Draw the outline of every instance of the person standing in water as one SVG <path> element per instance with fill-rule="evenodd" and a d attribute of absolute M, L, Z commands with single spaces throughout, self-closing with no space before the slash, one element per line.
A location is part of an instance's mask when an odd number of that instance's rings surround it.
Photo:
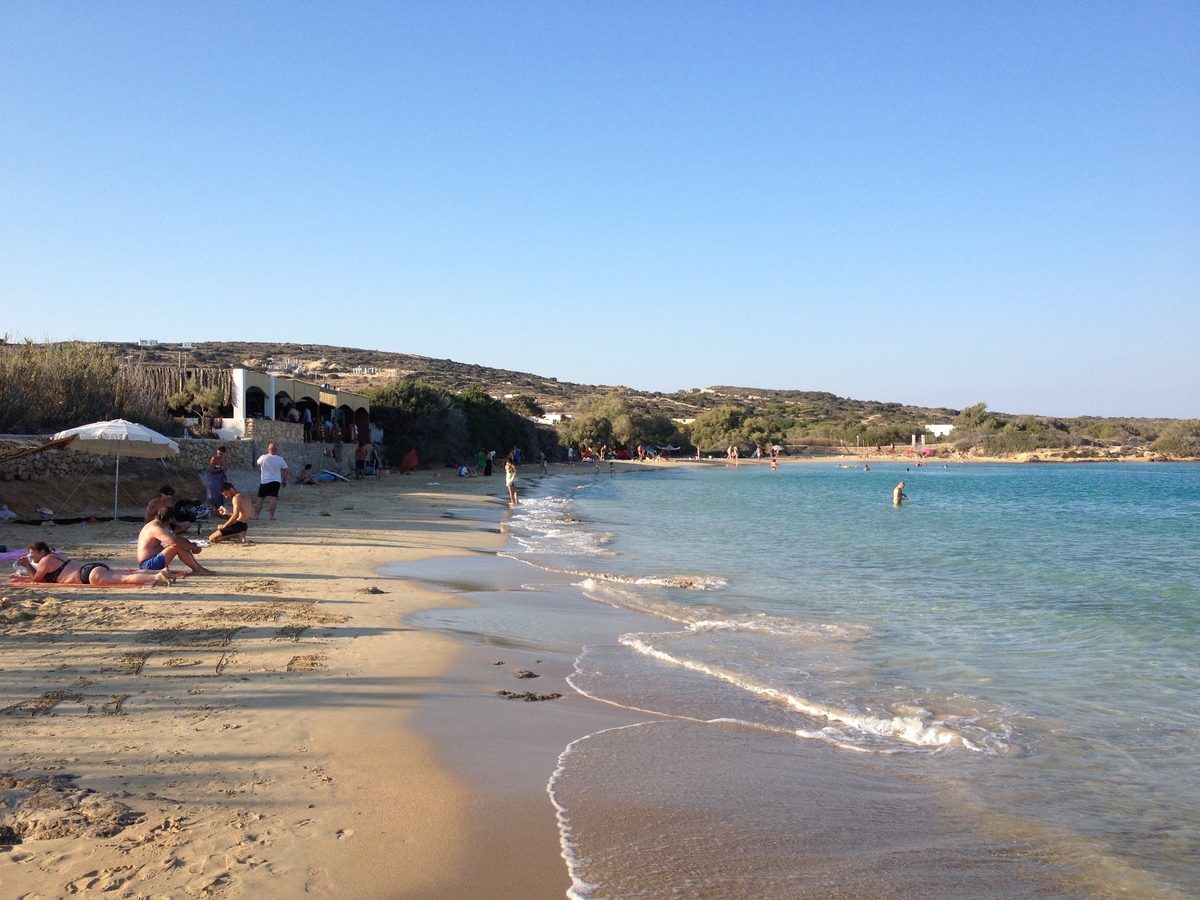
<path fill-rule="evenodd" d="M 903 491 L 906 482 L 902 481 L 894 488 L 893 495 L 893 504 L 897 507 L 901 506 L 902 502 L 908 499 L 907 495 Z"/>
<path fill-rule="evenodd" d="M 505 459 L 505 480 L 510 499 L 510 506 L 514 506 L 518 505 L 518 500 L 516 482 L 518 472 L 516 463 L 512 454 Z"/>

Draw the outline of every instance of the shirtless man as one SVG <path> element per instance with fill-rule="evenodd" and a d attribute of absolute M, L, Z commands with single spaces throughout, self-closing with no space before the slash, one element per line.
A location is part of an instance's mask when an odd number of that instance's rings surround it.
<path fill-rule="evenodd" d="M 243 493 L 239 492 L 231 482 L 224 482 L 221 488 L 221 494 L 231 505 L 221 505 L 218 509 L 219 515 L 228 515 L 228 519 L 209 536 L 210 543 L 216 543 L 237 537 L 241 542 L 245 544 L 250 514 L 250 502 Z"/>
<path fill-rule="evenodd" d="M 168 569 L 171 562 L 177 558 L 190 568 L 195 575 L 211 575 L 216 574 L 198 563 L 194 556 L 201 551 L 197 545 L 176 535 L 172 529 L 175 520 L 173 508 L 159 511 L 153 520 L 143 526 L 138 539 L 138 556 L 139 568 L 150 571 Z"/>
<path fill-rule="evenodd" d="M 901 506 L 903 500 L 908 500 L 907 496 L 903 491 L 906 483 L 902 481 L 894 488 L 893 495 L 893 504 L 897 507 Z"/>
<path fill-rule="evenodd" d="M 175 489 L 169 485 L 162 485 L 156 498 L 150 501 L 146 508 L 144 522 L 151 522 L 160 510 L 167 509 L 175 510 Z M 191 528 L 191 522 L 177 522 L 172 526 L 175 534 L 183 534 Z"/>
<path fill-rule="evenodd" d="M 359 444 L 355 452 L 355 480 L 361 480 L 365 477 L 366 465 L 371 451 L 365 442 Z"/>

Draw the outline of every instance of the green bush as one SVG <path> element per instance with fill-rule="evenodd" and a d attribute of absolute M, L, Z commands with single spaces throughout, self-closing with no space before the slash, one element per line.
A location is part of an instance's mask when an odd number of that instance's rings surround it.
<path fill-rule="evenodd" d="M 457 463 L 466 457 L 468 434 L 466 416 L 449 392 L 422 381 L 411 379 L 400 379 L 384 387 L 373 390 L 368 395 L 372 405 L 371 418 L 383 429 L 385 454 L 396 463 L 410 450 L 416 450 L 422 463 Z"/>
<path fill-rule="evenodd" d="M 530 459 L 540 448 L 550 460 L 556 458 L 556 433 L 551 429 L 538 430 L 534 423 L 509 409 L 504 403 L 489 396 L 481 387 L 473 386 L 459 393 L 454 393 L 418 379 L 399 379 L 384 387 L 373 390 L 368 395 L 372 405 L 370 418 L 384 430 L 384 446 L 389 459 L 400 460 L 410 450 L 415 449 L 422 463 L 456 465 L 474 460 L 478 449 L 496 450 L 502 457 L 516 446 Z"/>
<path fill-rule="evenodd" d="M 664 412 L 650 408 L 643 404 L 634 403 L 619 393 L 611 393 L 602 397 L 592 398 L 584 403 L 574 418 L 561 424 L 558 432 L 562 443 L 582 449 L 585 445 L 598 449 L 603 446 L 633 448 L 639 444 L 652 446 L 683 445 L 688 441 L 677 424 Z"/>
<path fill-rule="evenodd" d="M 1200 457 L 1200 420 L 1179 420 L 1171 422 L 1165 426 L 1157 439 L 1152 445 L 1154 450 L 1167 455 L 1181 457 Z"/>

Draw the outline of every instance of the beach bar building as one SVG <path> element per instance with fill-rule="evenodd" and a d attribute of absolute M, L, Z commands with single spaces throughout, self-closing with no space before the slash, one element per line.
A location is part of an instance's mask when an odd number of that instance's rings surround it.
<path fill-rule="evenodd" d="M 308 436 L 314 441 L 349 442 L 357 435 L 367 439 L 370 435 L 370 401 L 364 396 L 291 377 L 236 368 L 232 370 L 232 416 L 226 417 L 217 433 L 222 440 L 250 439 L 301 442 Z M 312 422 L 306 432 L 305 422 Z"/>

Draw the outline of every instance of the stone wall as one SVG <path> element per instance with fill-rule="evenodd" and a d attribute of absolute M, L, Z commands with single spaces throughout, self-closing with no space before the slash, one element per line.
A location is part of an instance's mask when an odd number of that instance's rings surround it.
<path fill-rule="evenodd" d="M 179 465 L 202 472 L 207 470 L 208 462 L 219 446 L 225 446 L 230 470 L 255 470 L 255 460 L 267 451 L 267 441 L 223 441 L 211 439 L 187 439 L 180 441 Z M 277 441 L 279 453 L 288 463 L 290 477 L 294 478 L 303 468 L 305 464 L 312 464 L 317 471 L 327 469 L 337 472 L 353 470 L 355 447 L 347 444 L 325 444 Z M 326 452 L 331 452 L 333 456 L 327 456 Z"/>
<path fill-rule="evenodd" d="M 0 481 L 40 481 L 56 477 L 70 477 L 81 478 L 94 468 L 98 460 L 98 456 L 87 453 L 80 453 L 68 448 L 47 450 L 17 459 L 0 462 Z M 43 443 L 46 439 L 38 438 L 33 440 L 0 440 L 0 454 Z"/>
<path fill-rule="evenodd" d="M 180 453 L 177 460 L 181 467 L 206 472 L 210 459 L 219 447 L 225 446 L 226 454 L 231 469 L 246 469 L 253 468 L 254 460 L 257 456 L 254 443 L 250 441 L 225 441 L 214 439 L 185 439 L 178 442 L 180 446 Z"/>
<path fill-rule="evenodd" d="M 246 422 L 245 439 L 264 445 L 273 441 L 279 444 L 303 444 L 304 433 L 302 424 L 264 419 L 248 418 Z"/>
<path fill-rule="evenodd" d="M 350 444 L 328 444 L 308 443 L 301 443 L 278 444 L 278 452 L 287 462 L 289 469 L 289 479 L 293 480 L 303 469 L 305 464 L 312 464 L 314 471 L 330 470 L 334 472 L 349 475 L 353 472 L 355 446 Z M 266 445 L 261 445 L 260 453 L 266 453 Z M 326 456 L 327 451 L 334 456 Z"/>
<path fill-rule="evenodd" d="M 0 481 L 38 481 L 63 477 L 80 479 L 89 473 L 112 473 L 115 468 L 115 458 L 65 448 L 42 451 L 16 460 L 0 461 Z M 207 471 L 209 460 L 219 446 L 224 446 L 231 471 L 254 471 L 254 460 L 267 451 L 267 441 L 223 441 L 211 439 L 185 439 L 180 441 L 180 454 L 167 462 L 181 469 L 203 473 Z M 318 471 L 326 469 L 336 472 L 349 474 L 354 468 L 354 446 L 345 444 L 319 444 L 298 442 L 277 442 L 280 455 L 288 462 L 290 477 L 294 478 L 308 462 Z M 0 453 L 45 443 L 46 438 L 8 439 L 0 438 Z M 154 464 L 153 472 L 161 465 L 158 460 L 137 460 L 122 457 L 122 472 L 138 470 L 148 462 Z"/>

